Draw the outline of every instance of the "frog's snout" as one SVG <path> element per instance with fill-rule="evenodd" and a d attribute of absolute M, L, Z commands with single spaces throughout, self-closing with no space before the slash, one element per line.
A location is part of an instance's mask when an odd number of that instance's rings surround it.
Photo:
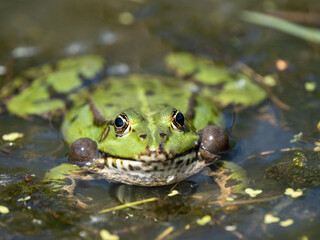
<path fill-rule="evenodd" d="M 98 144 L 89 138 L 81 138 L 77 140 L 70 146 L 69 154 L 68 152 L 67 157 L 69 161 L 70 162 L 79 165 L 83 165 L 94 160 L 94 159 L 98 158 L 99 153 L 97 145 Z"/>
<path fill-rule="evenodd" d="M 163 132 L 161 132 L 159 133 L 160 141 L 161 142 L 165 142 L 168 138 L 168 134 Z M 148 138 L 148 135 L 146 134 L 140 134 L 139 136 L 140 140 L 144 140 Z"/>
<path fill-rule="evenodd" d="M 162 140 L 166 141 L 168 138 L 168 134 L 161 132 L 159 135 Z"/>

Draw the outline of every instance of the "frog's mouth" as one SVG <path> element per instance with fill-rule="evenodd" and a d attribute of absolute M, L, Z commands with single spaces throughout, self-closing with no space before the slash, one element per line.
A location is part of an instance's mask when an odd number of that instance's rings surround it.
<path fill-rule="evenodd" d="M 115 156 L 99 151 L 97 156 L 93 161 L 86 163 L 83 167 L 84 170 L 92 173 L 96 173 L 106 179 L 133 185 L 150 186 L 158 186 L 171 184 L 180 181 L 201 171 L 207 164 L 198 157 L 198 152 L 197 148 L 193 148 L 180 154 L 175 154 L 173 150 L 170 153 L 166 153 L 157 149 L 154 151 L 149 151 L 142 154 L 138 155 L 136 159 L 126 158 Z"/>
<path fill-rule="evenodd" d="M 131 160 L 134 160 L 146 162 L 165 161 L 169 160 L 173 160 L 178 159 L 176 158 L 182 159 L 186 158 L 187 159 L 190 154 L 190 153 L 195 152 L 198 150 L 197 147 L 192 148 L 182 153 L 177 153 L 173 150 L 169 151 L 170 152 L 165 151 L 163 147 L 160 145 L 158 149 L 152 150 L 147 146 L 144 152 L 138 155 L 134 158 Z"/>
<path fill-rule="evenodd" d="M 125 171 L 131 171 L 151 173 L 152 172 L 163 172 L 170 171 L 174 169 L 182 169 L 188 167 L 198 160 L 198 155 L 196 149 L 192 149 L 184 153 L 175 156 L 168 154 L 167 156 L 163 154 L 156 154 L 155 152 L 151 152 L 147 155 L 139 155 L 138 159 L 123 158 L 112 156 L 102 152 L 100 152 L 100 157 L 91 163 L 96 167 L 101 169 L 104 168 Z M 172 158 L 166 158 L 170 156 Z"/>
<path fill-rule="evenodd" d="M 172 184 L 176 182 L 181 181 L 201 171 L 207 164 L 203 161 L 198 161 L 197 151 L 188 151 L 187 153 L 175 157 L 175 158 L 162 161 L 158 160 L 148 161 L 118 158 L 110 156 L 105 156 L 105 158 L 99 158 L 95 160 L 89 165 L 84 166 L 84 169 L 91 173 L 95 173 L 107 179 L 132 185 L 151 186 L 158 186 Z"/>
<path fill-rule="evenodd" d="M 139 154 L 132 158 L 128 157 L 122 157 L 113 155 L 100 151 L 100 157 L 105 159 L 110 158 L 115 159 L 119 159 L 144 162 L 146 163 L 151 162 L 161 162 L 179 160 L 187 160 L 189 159 L 191 155 L 197 155 L 196 152 L 198 152 L 198 147 L 195 147 L 188 150 L 182 153 L 177 154 L 176 152 L 172 150 L 169 152 L 163 150 L 163 148 L 159 148 L 155 150 L 151 150 L 147 147 L 145 151 Z"/>

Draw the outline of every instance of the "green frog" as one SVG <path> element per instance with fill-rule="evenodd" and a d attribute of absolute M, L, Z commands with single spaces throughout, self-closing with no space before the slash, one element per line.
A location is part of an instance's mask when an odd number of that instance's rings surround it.
<path fill-rule="evenodd" d="M 52 65 L 47 64 L 40 67 L 27 70 L 22 75 L 3 87 L 0 92 L 0 97 L 6 100 L 7 110 L 21 117 L 28 118 L 32 115 L 47 117 L 55 115 L 64 115 L 61 130 L 66 142 L 71 145 L 68 158 L 71 163 L 79 165 L 84 170 L 110 180 L 132 185 L 149 186 L 169 185 L 183 180 L 199 172 L 206 166 L 213 163 L 230 148 L 228 136 L 223 129 L 223 116 L 220 107 L 230 104 L 253 105 L 263 100 L 267 94 L 247 76 L 240 71 L 231 72 L 226 67 L 217 65 L 207 58 L 194 56 L 188 53 L 171 53 L 164 59 L 169 69 L 175 72 L 177 77 L 158 76 L 145 74 L 131 74 L 121 77 L 109 76 L 105 77 L 105 60 L 99 56 L 83 56 L 61 60 Z M 11 97 L 13 91 L 19 91 L 18 95 Z M 29 82 L 26 87 L 25 78 Z"/>

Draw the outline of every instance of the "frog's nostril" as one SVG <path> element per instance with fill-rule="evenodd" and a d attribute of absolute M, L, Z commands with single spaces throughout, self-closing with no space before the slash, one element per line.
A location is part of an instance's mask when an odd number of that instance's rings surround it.
<path fill-rule="evenodd" d="M 143 134 L 139 136 L 142 140 L 146 139 L 147 137 L 147 135 L 145 134 Z"/>
<path fill-rule="evenodd" d="M 158 134 L 160 135 L 160 137 L 164 139 L 167 138 L 167 134 L 163 133 Z"/>

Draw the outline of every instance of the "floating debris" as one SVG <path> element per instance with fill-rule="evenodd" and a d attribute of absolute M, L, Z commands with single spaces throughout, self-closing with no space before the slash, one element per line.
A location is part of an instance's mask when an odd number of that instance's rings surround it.
<path fill-rule="evenodd" d="M 225 227 L 225 230 L 228 231 L 234 231 L 238 228 L 234 225 L 229 225 Z"/>
<path fill-rule="evenodd" d="M 156 201 L 160 200 L 158 199 L 160 198 L 150 198 L 146 199 L 134 202 L 128 203 L 114 207 L 106 209 L 100 211 L 99 214 L 105 213 L 118 210 L 127 208 L 133 206 L 139 205 L 145 203 Z"/>
<path fill-rule="evenodd" d="M 314 142 L 315 147 L 314 150 L 315 152 L 319 152 L 320 150 L 320 142 L 319 141 L 315 141 L 317 142 Z"/>
<path fill-rule="evenodd" d="M 31 199 L 31 196 L 27 196 L 23 198 L 19 198 L 17 201 L 19 202 L 23 202 L 27 201 Z"/>
<path fill-rule="evenodd" d="M 99 232 L 101 233 L 99 233 L 102 240 L 118 240 L 120 239 L 118 235 L 114 235 L 112 234 L 108 231 L 104 229 Z"/>
<path fill-rule="evenodd" d="M 235 200 L 234 199 L 233 197 L 227 197 L 226 200 L 227 201 L 231 202 Z"/>
<path fill-rule="evenodd" d="M 129 12 L 122 12 L 124 13 L 120 13 L 118 17 L 118 21 L 122 24 L 124 25 L 128 25 L 132 24 L 134 20 L 134 16 Z"/>
<path fill-rule="evenodd" d="M 290 143 L 294 143 L 300 141 L 301 141 L 302 137 L 303 137 L 303 133 L 301 132 L 299 133 L 294 135 L 294 138 L 290 140 Z"/>
<path fill-rule="evenodd" d="M 307 91 L 311 92 L 315 90 L 317 86 L 318 85 L 314 82 L 305 82 L 305 85 L 304 86 Z"/>
<path fill-rule="evenodd" d="M 100 42 L 104 45 L 110 45 L 116 42 L 118 38 L 117 35 L 112 32 L 108 31 L 106 31 L 101 33 L 99 38 Z"/>
<path fill-rule="evenodd" d="M 170 197 L 174 196 L 180 193 L 176 190 L 174 190 L 167 195 Z"/>
<path fill-rule="evenodd" d="M 319 132 L 320 130 L 320 120 L 317 124 L 317 128 Z"/>
<path fill-rule="evenodd" d="M 284 194 L 292 197 L 293 198 L 297 198 L 302 196 L 303 195 L 303 191 L 301 189 L 297 189 L 295 192 L 295 190 L 291 188 L 288 188 L 286 189 Z"/>
<path fill-rule="evenodd" d="M 107 73 L 110 75 L 119 75 L 128 74 L 130 71 L 130 69 L 128 65 L 124 63 L 120 63 L 118 64 L 109 66 L 107 69 Z"/>
<path fill-rule="evenodd" d="M 294 166 L 303 167 L 307 164 L 307 159 L 303 153 L 299 152 L 297 154 L 296 152 L 296 157 L 293 158 L 293 164 Z"/>
<path fill-rule="evenodd" d="M 32 223 L 40 225 L 43 223 L 42 220 L 38 219 L 34 219 L 33 218 Z"/>
<path fill-rule="evenodd" d="M 154 239 L 156 240 L 161 240 L 166 238 L 174 229 L 175 228 L 171 226 L 167 228 L 159 235 L 159 236 Z"/>
<path fill-rule="evenodd" d="M 36 55 L 40 52 L 40 48 L 35 46 L 21 46 L 12 50 L 12 53 L 11 53 L 14 58 L 20 58 L 31 57 Z"/>
<path fill-rule="evenodd" d="M 287 61 L 280 59 L 279 58 L 276 62 L 276 66 L 279 71 L 283 71 L 287 69 L 289 65 Z"/>
<path fill-rule="evenodd" d="M 269 213 L 265 215 L 264 219 L 264 223 L 267 224 L 275 223 L 280 221 L 280 218 L 272 215 L 273 214 Z"/>
<path fill-rule="evenodd" d="M 253 198 L 262 193 L 264 191 L 260 190 L 255 190 L 251 188 L 246 188 L 245 191 L 245 193 L 249 195 L 249 196 Z"/>
<path fill-rule="evenodd" d="M 72 43 L 65 48 L 65 50 L 66 54 L 70 55 L 74 55 L 78 54 L 85 53 L 88 49 L 89 48 L 87 44 L 80 42 L 74 42 Z"/>
<path fill-rule="evenodd" d="M 1 65 L 0 66 L 0 76 L 3 75 L 5 75 L 7 71 L 7 68 L 5 66 Z"/>
<path fill-rule="evenodd" d="M 14 141 L 20 138 L 23 138 L 24 136 L 24 134 L 22 133 L 17 132 L 13 132 L 11 133 L 2 135 L 2 139 L 5 141 Z"/>
<path fill-rule="evenodd" d="M 294 220 L 290 219 L 286 219 L 288 220 L 280 221 L 279 225 L 283 227 L 287 227 L 293 224 L 294 222 Z"/>
<path fill-rule="evenodd" d="M 276 81 L 274 77 L 270 75 L 266 75 L 268 76 L 263 77 L 263 83 L 268 86 L 270 87 L 274 87 L 276 85 Z"/>
<path fill-rule="evenodd" d="M 8 208 L 5 206 L 0 205 L 0 214 L 8 214 L 10 212 Z"/>
<path fill-rule="evenodd" d="M 203 226 L 210 222 L 211 220 L 211 216 L 210 215 L 206 215 L 206 216 L 201 217 L 203 218 L 197 219 L 197 224 L 201 226 Z"/>

